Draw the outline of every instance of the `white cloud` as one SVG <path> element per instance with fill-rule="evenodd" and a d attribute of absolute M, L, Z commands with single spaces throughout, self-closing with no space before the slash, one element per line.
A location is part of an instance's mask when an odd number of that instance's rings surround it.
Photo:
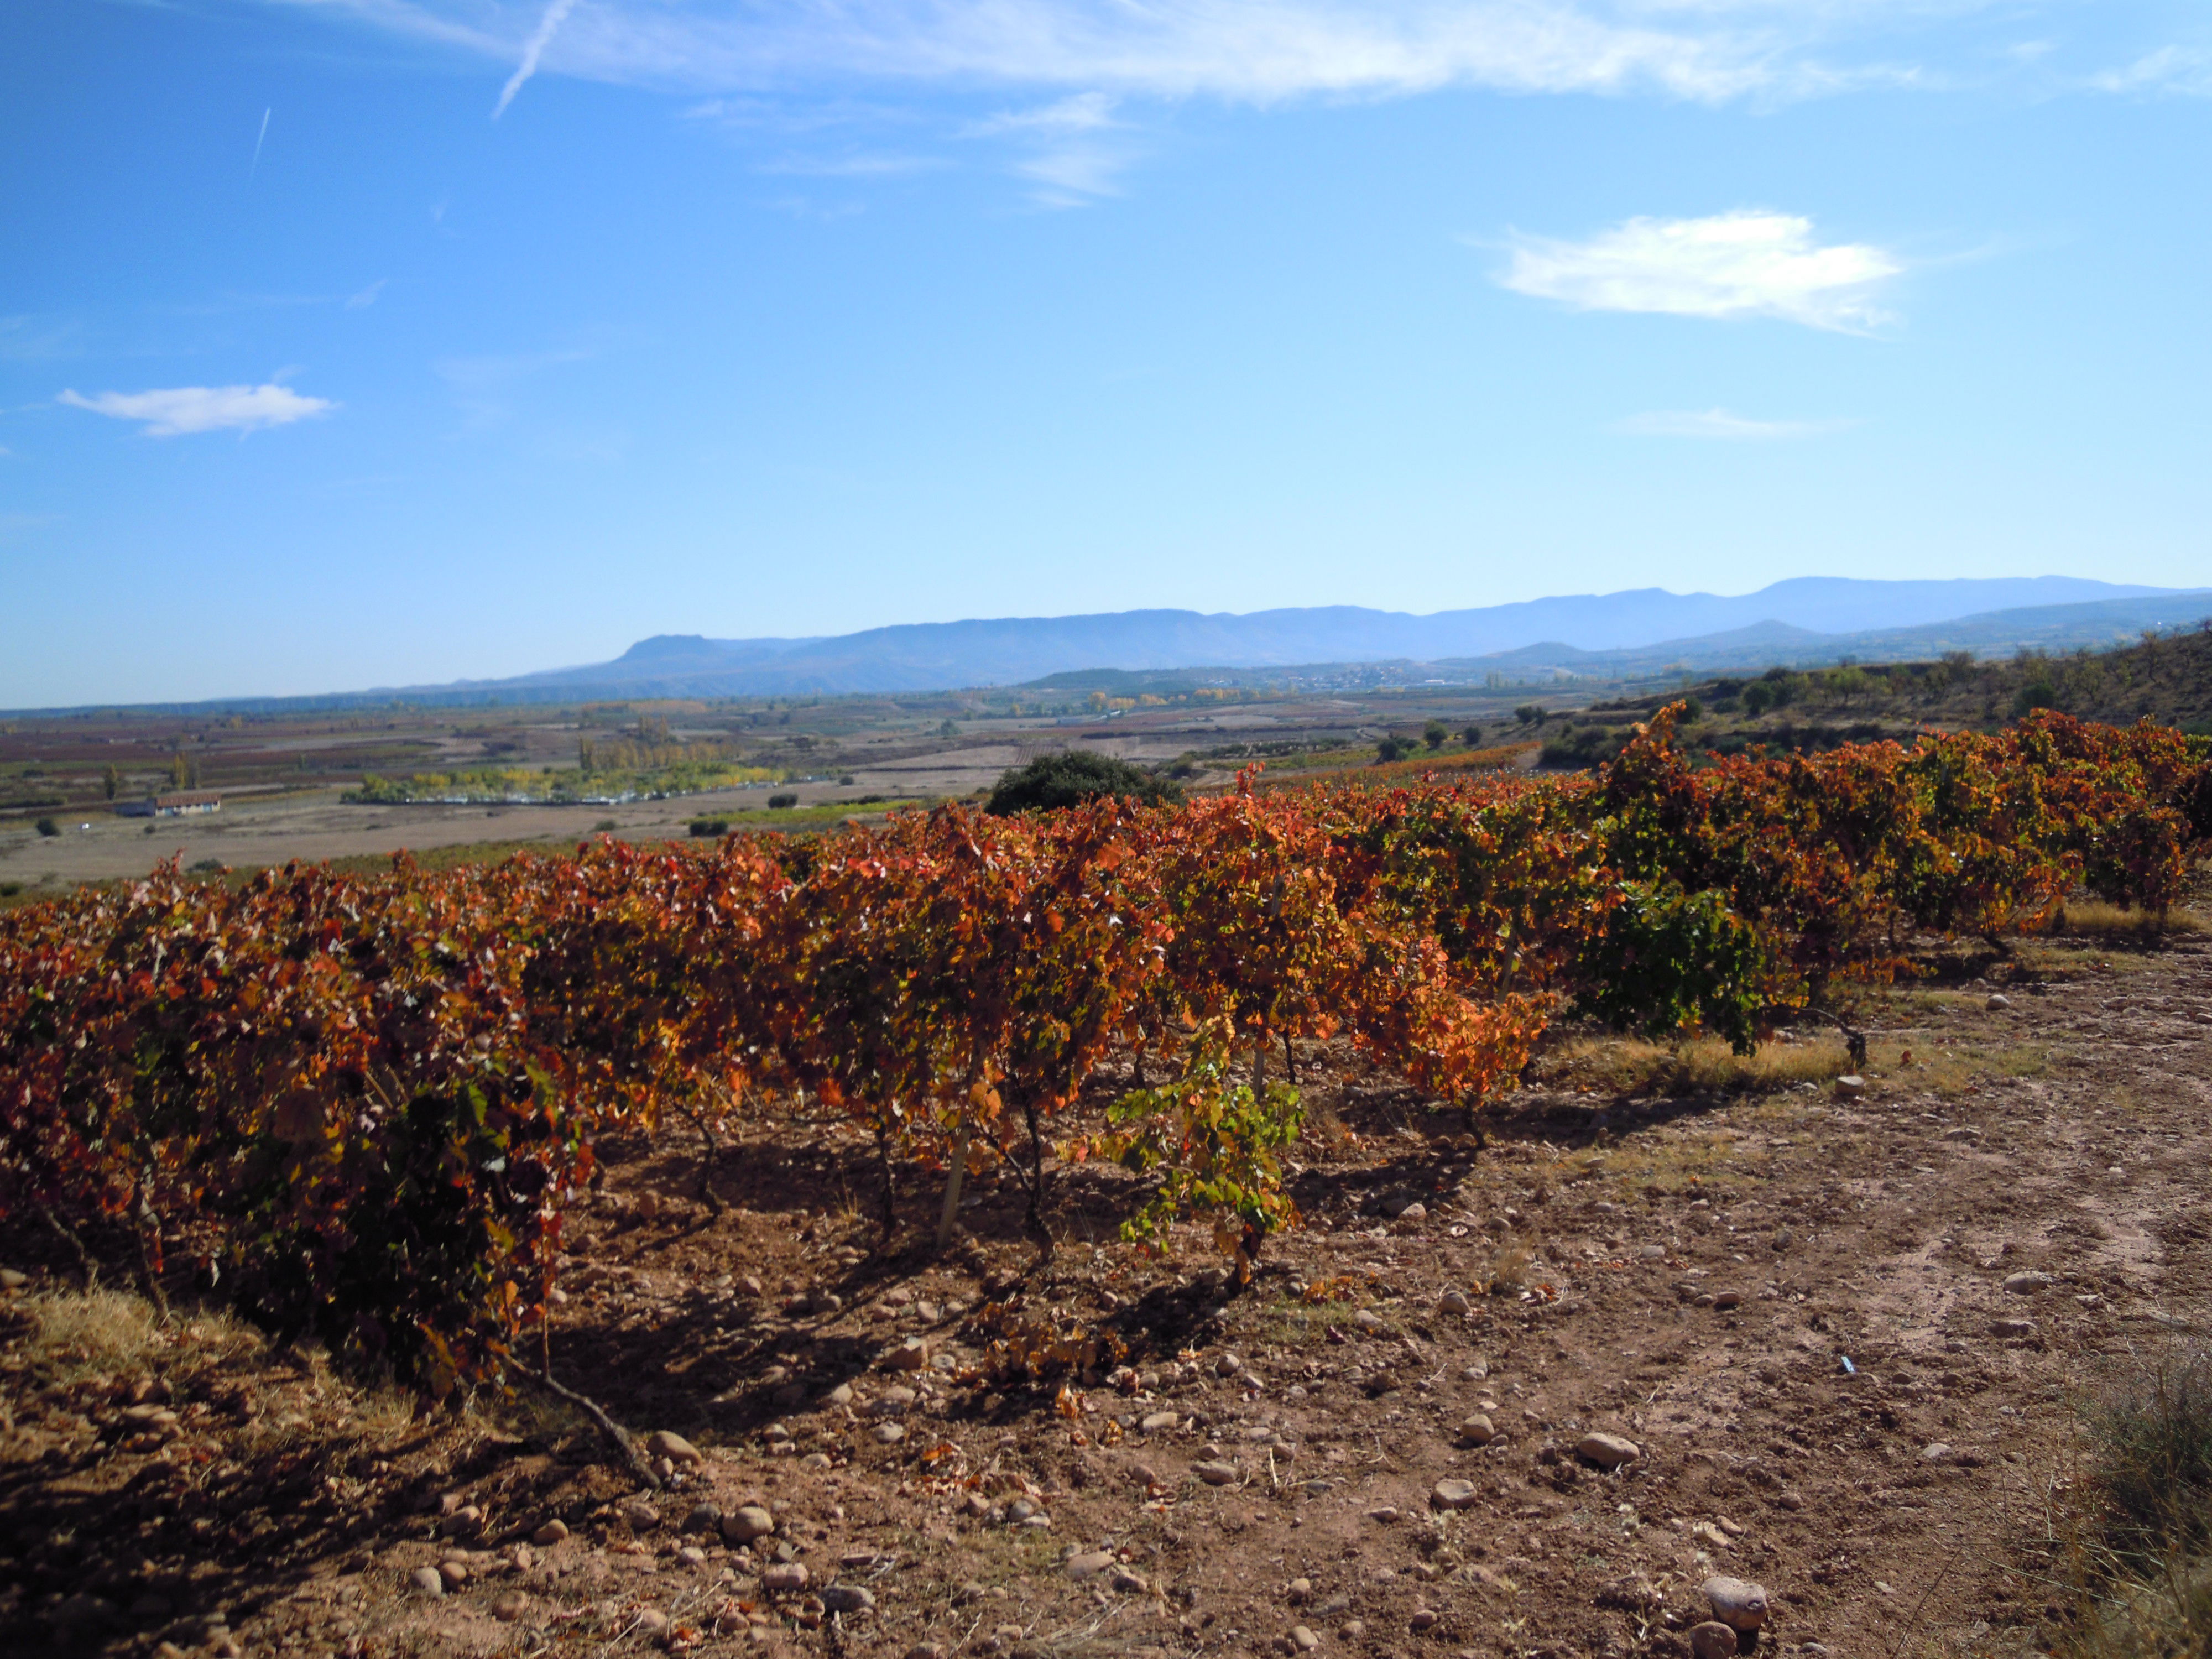
<path fill-rule="evenodd" d="M 1041 187 L 1034 194 L 1040 204 L 1058 208 L 1080 206 L 1119 192 L 1119 175 L 1136 160 L 1136 151 L 1115 112 L 1118 100 L 1097 91 L 1074 94 L 1044 106 L 1002 112 L 971 125 L 964 135 L 973 139 L 1005 139 L 1031 152 L 1013 164 L 1013 173 Z"/>
<path fill-rule="evenodd" d="M 1119 194 L 1118 175 L 1131 163 L 1127 155 L 1097 145 L 1076 144 L 1053 148 L 1015 164 L 1014 172 L 1043 187 L 1036 192 L 1036 200 L 1049 207 L 1081 206 L 1097 198 Z"/>
<path fill-rule="evenodd" d="M 132 393 L 104 392 L 88 397 L 69 389 L 58 395 L 59 403 L 111 417 L 141 422 L 145 435 L 164 437 L 234 429 L 241 433 L 283 425 L 328 412 L 338 405 L 330 400 L 302 395 L 273 381 L 253 386 L 178 387 Z"/>
<path fill-rule="evenodd" d="M 389 279 L 380 278 L 349 296 L 344 303 L 347 309 L 367 308 L 374 305 Z"/>
<path fill-rule="evenodd" d="M 1089 92 L 1073 95 L 1043 106 L 1000 113 L 977 123 L 969 129 L 970 137 L 986 137 L 1012 134 L 1061 135 L 1093 132 L 1121 125 L 1115 118 L 1115 100 L 1103 93 Z"/>
<path fill-rule="evenodd" d="M 1863 329 L 1884 319 L 1869 302 L 1874 290 L 1905 269 L 1896 256 L 1867 244 L 1816 245 L 1810 220 L 1780 213 L 1741 210 L 1705 217 L 1684 219 L 1635 218 L 1582 242 L 1524 237 L 1515 246 L 1500 284 L 1520 294 L 1556 300 L 1580 309 L 1662 313 L 1719 319 L 1765 315 L 1832 331 Z"/>
<path fill-rule="evenodd" d="M 1765 441 L 1805 437 L 1842 429 L 1851 422 L 1833 421 L 1776 421 L 1749 418 L 1717 407 L 1705 410 L 1667 410 L 1643 412 L 1618 422 L 1614 429 L 1632 435 L 1741 441 Z"/>
<path fill-rule="evenodd" d="M 2201 95 L 2212 94 L 2212 52 L 2171 45 L 2145 54 L 2124 68 L 2095 76 L 2091 83 L 2100 90 L 2118 93 L 2139 92 L 2174 92 Z"/>
<path fill-rule="evenodd" d="M 1642 88 L 1707 101 L 1759 93 L 1819 93 L 1866 78 L 1915 80 L 1913 65 L 1841 66 L 1820 56 L 1896 23 L 1910 30 L 1934 15 L 1992 9 L 1992 0 L 697 0 L 678 6 L 658 0 L 554 1 L 532 27 L 519 9 L 475 0 L 267 0 L 351 14 L 371 25 L 437 40 L 518 67 L 501 94 L 501 109 L 538 69 L 588 78 L 712 92 L 758 90 L 826 76 L 951 84 L 1060 87 L 1152 96 L 1209 95 L 1261 102 L 1311 94 L 1396 95 L 1464 85 L 1524 92 L 1617 93 Z"/>

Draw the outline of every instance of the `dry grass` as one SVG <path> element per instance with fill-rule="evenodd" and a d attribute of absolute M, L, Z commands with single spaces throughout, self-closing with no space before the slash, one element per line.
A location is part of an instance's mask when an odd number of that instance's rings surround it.
<path fill-rule="evenodd" d="M 1824 1033 L 1810 1039 L 1768 1042 L 1750 1056 L 1736 1055 L 1719 1039 L 1701 1039 L 1671 1047 L 1623 1038 L 1572 1038 L 1546 1054 L 1539 1064 L 1540 1077 L 1548 1085 L 1587 1090 L 1600 1097 L 1715 1097 L 1786 1094 L 1809 1084 L 1820 1090 L 1853 1069 L 1841 1036 Z M 2039 1042 L 2007 1040 L 1993 1027 L 1991 1041 L 1938 1042 L 1927 1033 L 1871 1036 L 1862 1073 L 1874 1084 L 1892 1082 L 1950 1098 L 1969 1092 L 1992 1079 L 2019 1079 L 2048 1075 L 2053 1057 L 2049 1045 Z M 1918 1006 L 1929 998 L 1951 998 L 1951 994 L 1922 991 L 1899 994 L 1865 1016 L 1868 1024 L 1879 1025 L 1899 1013 L 1941 1012 L 1966 1000 L 1978 1007 L 1980 996 Z"/>
<path fill-rule="evenodd" d="M 2021 967 L 2031 975 L 2115 982 L 2130 976 L 2154 975 L 2162 970 L 2162 953 L 2155 949 L 2117 948 L 2112 939 L 2045 939 L 2024 942 L 2015 954 Z"/>
<path fill-rule="evenodd" d="M 2157 1559 L 2174 1542 L 2194 1548 L 2212 1542 L 2212 1351 L 2179 1348 L 2149 1358 L 2136 1372 L 2112 1387 L 2091 1413 L 2091 1429 L 2097 1449 L 2098 1490 L 2106 1505 L 2105 1527 L 2111 1547 L 2124 1559 Z"/>
<path fill-rule="evenodd" d="M 241 1442 L 258 1455 L 324 1436 L 332 1417 L 350 1425 L 347 1431 L 386 1439 L 407 1431 L 416 1413 L 416 1401 L 406 1390 L 387 1387 L 364 1389 L 330 1375 L 320 1351 L 299 1347 L 277 1354 L 260 1332 L 226 1312 L 192 1310 L 163 1322 L 152 1305 L 134 1292 L 112 1289 L 34 1291 L 15 1305 L 33 1328 L 24 1348 L 41 1380 L 63 1386 L 141 1375 L 228 1371 L 240 1377 L 272 1361 L 307 1367 L 319 1405 L 319 1423 L 288 1420 L 282 1413 L 256 1421 L 241 1433 Z"/>
<path fill-rule="evenodd" d="M 2153 1577 L 2137 1579 L 2109 1596 L 2077 1626 L 2060 1652 L 2069 1659 L 2203 1659 L 2212 1650 L 2212 1563 L 2180 1559 L 2163 1567 Z"/>
<path fill-rule="evenodd" d="M 2106 1389 L 2087 1413 L 2094 1455 L 2086 1531 L 2076 1545 L 2076 1567 L 2084 1607 L 2058 1650 L 2068 1659 L 2204 1659 L 2212 1653 L 2212 1352 L 2186 1347 L 2153 1356 Z"/>
<path fill-rule="evenodd" d="M 1659 1136 L 1637 1136 L 1587 1158 L 1580 1168 L 1586 1177 L 1617 1183 L 1615 1195 L 1626 1201 L 1640 1192 L 1690 1195 L 1707 1191 L 1711 1183 L 1765 1170 L 1774 1155 L 1747 1151 L 1733 1131 L 1723 1129 Z M 1861 1156 L 1867 1147 L 1864 1136 L 1826 1134 L 1821 1145 L 1838 1156 Z M 1799 1120 L 1783 1117 L 1777 1125 L 1797 1127 Z"/>
<path fill-rule="evenodd" d="M 150 1368 L 162 1356 L 181 1349 L 199 1360 L 227 1360 L 256 1352 L 264 1346 L 259 1335 L 225 1314 L 192 1315 L 164 1326 L 151 1305 L 135 1293 L 106 1289 L 33 1293 L 19 1304 L 36 1328 L 33 1346 L 48 1375 L 62 1382 Z"/>
<path fill-rule="evenodd" d="M 2172 935 L 2200 934 L 2212 930 L 2212 921 L 2195 910 L 2178 907 L 2163 913 L 2121 907 L 2094 901 L 2068 904 L 2055 919 L 2051 931 L 2054 935 L 2112 939 L 2147 939 Z"/>
<path fill-rule="evenodd" d="M 1484 1287 L 1494 1293 L 1512 1293 L 1526 1288 L 1534 1257 L 1530 1247 L 1516 1238 L 1508 1237 L 1492 1249 L 1483 1275 Z"/>
<path fill-rule="evenodd" d="M 1619 1096 L 1648 1095 L 1683 1096 L 1780 1092 L 1808 1082 L 1822 1085 L 1851 1069 L 1842 1039 L 1824 1037 L 1809 1041 L 1765 1043 L 1753 1055 L 1737 1055 L 1720 1039 L 1704 1038 L 1671 1046 L 1626 1038 L 1570 1039 L 1541 1060 L 1538 1071 L 1544 1080 Z M 1875 1066 L 1879 1056 L 1869 1051 L 1869 1066 Z"/>
<path fill-rule="evenodd" d="M 1986 991 L 1964 991 L 1917 988 L 1891 988 L 1880 993 L 1878 1006 L 1890 1018 L 1904 1013 L 1937 1015 L 1979 1010 L 1986 1004 Z"/>
<path fill-rule="evenodd" d="M 1925 1044 L 1914 1051 L 1914 1063 L 1900 1074 L 1909 1078 L 1913 1086 L 1948 1100 L 1976 1091 L 1985 1082 L 1995 1079 L 2022 1079 L 2048 1076 L 2053 1061 L 2051 1048 L 2039 1042 L 1997 1042 Z"/>

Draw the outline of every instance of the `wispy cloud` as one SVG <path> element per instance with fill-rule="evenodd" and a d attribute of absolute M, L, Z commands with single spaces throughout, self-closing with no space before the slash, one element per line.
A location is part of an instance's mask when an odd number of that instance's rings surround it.
<path fill-rule="evenodd" d="M 830 5 L 804 0 L 599 0 L 569 15 L 573 0 L 553 0 L 533 27 L 479 0 L 271 0 L 349 11 L 369 24 L 445 41 L 518 66 L 501 94 L 501 110 L 538 68 L 559 28 L 558 71 L 599 80 L 735 94 L 842 76 L 906 82 L 1069 88 L 1161 97 L 1208 95 L 1261 102 L 1312 94 L 1397 95 L 1461 85 L 1528 92 L 1625 92 L 1643 88 L 1705 101 L 1759 94 L 1822 93 L 1868 79 L 1913 81 L 1915 65 L 1849 61 L 1857 41 L 1923 24 L 1930 15 L 1996 10 L 1995 0 L 1196 0 L 1143 6 L 1100 0 L 847 0 Z"/>
<path fill-rule="evenodd" d="M 432 364 L 434 372 L 443 380 L 464 418 L 465 430 L 480 432 L 505 424 L 514 415 L 515 399 L 528 381 L 547 368 L 588 360 L 593 354 L 581 349 L 560 349 L 538 352 L 443 358 Z"/>
<path fill-rule="evenodd" d="M 1093 132 L 1119 125 L 1115 114 L 1117 100 L 1103 93 L 1094 91 L 1075 94 L 1044 106 L 998 113 L 974 124 L 969 130 L 969 137 L 988 137 L 1014 134 L 1043 134 L 1055 136 Z"/>
<path fill-rule="evenodd" d="M 0 361 L 40 362 L 81 355 L 86 348 L 84 326 L 75 319 L 55 315 L 22 314 L 0 317 Z"/>
<path fill-rule="evenodd" d="M 2145 54 L 2121 69 L 2107 71 L 2093 77 L 2092 84 L 2100 90 L 2115 93 L 2157 92 L 2204 95 L 2212 94 L 2212 51 L 2171 44 Z"/>
<path fill-rule="evenodd" d="M 344 302 L 346 309 L 360 309 L 372 307 L 376 303 L 389 278 L 380 278 L 349 296 Z"/>
<path fill-rule="evenodd" d="M 1016 163 L 1013 172 L 1041 186 L 1036 198 L 1048 207 L 1082 206 L 1098 198 L 1119 194 L 1119 177 L 1133 160 L 1124 150 L 1096 144 L 1068 144 L 1052 148 Z"/>
<path fill-rule="evenodd" d="M 1772 317 L 1822 329 L 1857 331 L 1885 320 L 1870 302 L 1875 291 L 1905 269 L 1898 257 L 1866 244 L 1818 245 L 1807 218 L 1768 211 L 1741 210 L 1706 217 L 1680 219 L 1638 217 L 1582 242 L 1525 236 L 1513 246 L 1510 265 L 1497 279 L 1513 292 L 1558 301 L 1579 309 L 1662 313 L 1716 319 Z"/>
<path fill-rule="evenodd" d="M 760 163 L 755 170 L 765 174 L 838 179 L 870 179 L 899 177 L 939 169 L 947 164 L 939 158 L 905 154 L 859 152 L 834 156 L 789 156 Z"/>
<path fill-rule="evenodd" d="M 1632 435 L 1709 440 L 1766 441 L 1802 438 L 1841 430 L 1854 423 L 1847 421 L 1779 421 L 1749 418 L 1717 407 L 1705 410 L 1661 410 L 1638 414 L 1617 422 L 1613 430 Z"/>
<path fill-rule="evenodd" d="M 1048 207 L 1076 207 L 1119 192 L 1119 176 L 1136 160 L 1136 151 L 1117 112 L 1118 98 L 1093 90 L 1075 94 L 1042 106 L 1003 112 L 971 124 L 964 131 L 969 138 L 1004 140 L 1027 152 L 1013 164 L 1012 172 L 1039 186 L 1035 198 Z"/>
<path fill-rule="evenodd" d="M 545 49 L 575 4 L 575 0 L 550 0 L 537 27 L 524 45 L 520 63 L 504 85 L 493 113 L 494 121 L 501 117 L 524 84 L 536 74 Z"/>
<path fill-rule="evenodd" d="M 256 386 L 175 387 L 128 393 L 111 392 L 86 396 L 68 389 L 58 394 L 58 403 L 114 418 L 141 422 L 144 435 L 167 437 L 224 430 L 246 432 L 287 424 L 326 413 L 338 406 L 331 400 L 305 396 L 274 381 Z"/>

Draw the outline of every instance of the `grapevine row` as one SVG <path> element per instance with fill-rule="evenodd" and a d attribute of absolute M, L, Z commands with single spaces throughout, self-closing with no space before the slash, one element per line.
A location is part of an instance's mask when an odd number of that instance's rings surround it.
<path fill-rule="evenodd" d="M 278 1331 L 313 1333 L 435 1396 L 507 1373 L 544 1332 L 566 1204 L 592 1176 L 596 1141 L 678 1115 L 712 1135 L 798 1097 L 849 1114 L 875 1138 L 885 1171 L 941 1171 L 948 1226 L 966 1173 L 994 1160 L 1019 1172 L 1041 1237 L 1054 1129 L 1115 1053 L 1152 1073 L 1060 1154 L 1115 1158 L 1155 1178 L 1132 1231 L 1157 1237 L 1178 1214 L 1207 1216 L 1242 1272 L 1294 1213 L 1279 1169 L 1299 1128 L 1296 1044 L 1340 1034 L 1438 1101 L 1473 1112 L 1509 1085 L 1562 1008 L 1657 1038 L 1702 1028 L 1747 1051 L 1777 1012 L 1821 1005 L 1838 980 L 1893 975 L 1910 932 L 1996 935 L 2038 924 L 2080 884 L 2113 902 L 2166 908 L 2212 836 L 2212 765 L 2165 728 L 2111 729 L 2045 714 L 2006 733 L 1718 761 L 1678 749 L 1670 710 L 1597 775 L 1559 780 L 1501 775 L 1236 793 L 1162 809 L 1109 800 L 1048 816 L 992 819 L 957 804 L 817 839 L 732 836 L 709 850 L 599 844 L 432 874 L 405 860 L 372 878 L 295 866 L 234 888 L 162 868 L 148 880 L 17 909 L 0 922 L 0 1203 L 72 1232 L 98 1224 L 136 1237 L 157 1275 L 164 1239 L 185 1238 L 237 1304 Z"/>

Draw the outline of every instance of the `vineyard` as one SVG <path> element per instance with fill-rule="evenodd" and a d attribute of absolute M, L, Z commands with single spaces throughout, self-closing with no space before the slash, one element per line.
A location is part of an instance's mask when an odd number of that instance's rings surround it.
<path fill-rule="evenodd" d="M 259 1324 L 319 1338 L 362 1369 L 400 1376 L 432 1397 L 540 1369 L 566 1206 L 593 1179 L 597 1144 L 679 1123 L 713 1146 L 750 1118 L 804 1109 L 845 1114 L 872 1139 L 886 1204 L 901 1182 L 941 1182 L 944 1245 L 970 1174 L 998 1169 L 1022 1182 L 1033 1236 L 1048 1251 L 1054 1171 L 1110 1158 L 1149 1177 L 1131 1235 L 1168 1243 L 1180 1221 L 1210 1228 L 1241 1281 L 1297 1212 L 1281 1172 L 1300 1129 L 1300 1046 L 1341 1037 L 1444 1110 L 1479 1124 L 1563 1012 L 1656 1041 L 1709 1033 L 1747 1054 L 1777 1019 L 1820 1018 L 1840 986 L 1908 973 L 1899 940 L 1931 933 L 1996 940 L 2042 926 L 2077 888 L 2117 906 L 2166 908 L 2212 832 L 2212 765 L 2169 729 L 2099 727 L 2045 713 L 2006 733 L 1847 748 L 1820 757 L 1694 757 L 1675 746 L 1670 710 L 1597 775 L 1559 781 L 1505 775 L 1229 795 L 1152 810 L 1109 800 L 1055 814 L 991 819 L 956 805 L 812 840 L 730 836 L 707 851 L 601 844 L 483 867 L 356 877 L 298 866 L 233 888 L 177 873 L 15 911 L 0 933 L 0 1203 L 70 1236 L 127 1239 L 151 1285 L 178 1252 Z M 1101 1119 L 1074 1111 L 1110 1054 L 1137 1078 Z"/>

